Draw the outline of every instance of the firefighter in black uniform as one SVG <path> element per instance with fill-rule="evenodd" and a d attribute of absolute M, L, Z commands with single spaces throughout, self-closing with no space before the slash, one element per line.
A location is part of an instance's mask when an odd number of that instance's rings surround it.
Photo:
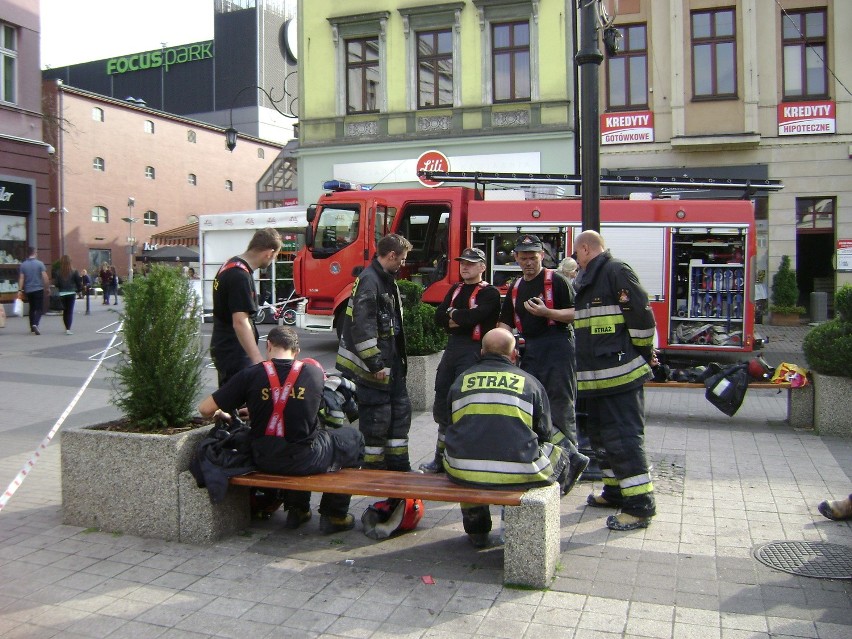
<path fill-rule="evenodd" d="M 572 323 L 574 316 L 574 290 L 563 275 L 551 269 L 543 268 L 544 247 L 538 236 L 529 234 L 520 237 L 514 250 L 515 256 L 523 275 L 512 284 L 503 302 L 498 326 L 510 330 L 514 328 L 525 343 L 520 367 L 535 376 L 545 388 L 550 403 L 553 422 L 566 441 L 556 441 L 570 451 L 572 465 L 586 469 L 589 458 L 576 451 L 577 442 L 575 408 L 576 388 L 574 341 Z"/>
<path fill-rule="evenodd" d="M 408 439 L 411 422 L 411 405 L 406 386 L 407 363 L 405 338 L 403 333 L 401 300 L 395 278 L 396 274 L 404 263 L 411 244 L 402 235 L 390 234 L 380 239 L 377 245 L 377 255 L 355 282 L 345 315 L 335 367 L 355 382 L 359 415 L 359 427 L 365 438 L 365 467 L 409 472 L 410 466 Z"/>
<path fill-rule="evenodd" d="M 478 248 L 466 248 L 457 259 L 461 281 L 451 288 L 435 312 L 435 322 L 449 333 L 448 342 L 436 373 L 433 417 L 438 426 L 438 437 L 433 461 L 419 465 L 423 473 L 444 473 L 443 464 L 444 438 L 450 419 L 447 397 L 450 387 L 460 374 L 478 361 L 480 353 L 482 336 L 496 326 L 500 308 L 500 295 L 497 289 L 482 280 L 486 262 L 485 253 Z"/>
<path fill-rule="evenodd" d="M 563 494 L 570 491 L 579 474 L 571 468 L 568 451 L 553 442 L 560 433 L 552 425 L 547 395 L 538 379 L 515 366 L 518 356 L 514 336 L 507 330 L 498 328 L 488 332 L 482 340 L 481 361 L 464 371 L 453 383 L 449 395 L 452 422 L 447 429 L 444 465 L 449 478 L 456 483 L 489 488 L 527 488 L 559 483 Z M 485 505 L 461 504 L 464 529 L 474 547 L 486 547 L 492 525 L 489 508 Z"/>
<path fill-rule="evenodd" d="M 648 526 L 655 513 L 653 486 L 644 449 L 644 384 L 651 376 L 655 320 L 648 303 L 648 296 L 631 267 L 611 255 L 599 233 L 586 231 L 577 236 L 574 245 L 582 272 L 575 301 L 575 328 L 577 332 L 577 367 L 578 391 L 581 398 L 588 398 L 590 436 L 595 447 L 605 451 L 601 460 L 604 488 L 600 495 L 588 495 L 587 504 L 594 507 L 622 508 L 619 514 L 608 517 L 606 524 L 611 530 L 631 530 Z"/>
<path fill-rule="evenodd" d="M 258 347 L 258 334 L 252 318 L 258 310 L 253 275 L 254 269 L 269 267 L 274 261 L 281 247 L 281 237 L 277 230 L 269 227 L 255 232 L 245 252 L 228 260 L 219 270 L 213 283 L 213 328 L 210 347 L 211 356 L 218 373 L 219 386 L 223 385 L 229 378 L 244 368 L 263 361 L 263 357 Z"/>
<path fill-rule="evenodd" d="M 320 428 L 319 413 L 324 387 L 322 368 L 296 359 L 299 352 L 298 336 L 291 327 L 276 326 L 269 333 L 267 340 L 268 360 L 240 371 L 198 405 L 201 416 L 220 416 L 230 422 L 230 414 L 245 404 L 250 416 L 252 457 L 257 468 L 263 472 L 286 475 L 304 475 L 329 472 L 345 467 L 360 467 L 363 453 L 363 439 L 360 432 L 350 427 L 331 429 Z M 351 495 L 324 493 L 320 503 L 320 529 L 325 535 L 354 528 L 354 517 L 348 513 Z M 286 490 L 284 502 L 288 512 L 286 524 L 288 528 L 296 529 L 311 518 L 310 492 Z"/>

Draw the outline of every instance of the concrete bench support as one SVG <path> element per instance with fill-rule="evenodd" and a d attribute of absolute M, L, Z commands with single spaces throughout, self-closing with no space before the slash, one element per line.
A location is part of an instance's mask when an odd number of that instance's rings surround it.
<path fill-rule="evenodd" d="M 560 552 L 560 496 L 557 484 L 530 490 L 523 495 L 520 506 L 505 506 L 504 583 L 539 588 L 549 587 L 554 576 Z"/>
<path fill-rule="evenodd" d="M 235 534 L 247 528 L 250 524 L 249 488 L 236 486 L 229 487 L 225 499 L 220 504 L 211 504 L 206 488 L 199 488 L 190 470 L 180 473 L 178 486 L 179 494 L 179 540 L 184 543 L 212 543 L 224 537 Z"/>

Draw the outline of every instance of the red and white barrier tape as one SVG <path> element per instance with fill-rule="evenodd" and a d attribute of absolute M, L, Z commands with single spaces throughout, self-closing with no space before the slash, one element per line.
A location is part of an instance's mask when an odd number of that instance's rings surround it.
<path fill-rule="evenodd" d="M 0 497 L 0 513 L 34 467 L 39 458 L 59 429 L 72 411 L 99 369 L 104 360 L 104 356 L 111 348 L 122 326 L 123 321 L 113 334 L 107 347 L 100 353 L 100 357 L 95 366 L 79 390 L 48 433 L 4 492 Z"/>

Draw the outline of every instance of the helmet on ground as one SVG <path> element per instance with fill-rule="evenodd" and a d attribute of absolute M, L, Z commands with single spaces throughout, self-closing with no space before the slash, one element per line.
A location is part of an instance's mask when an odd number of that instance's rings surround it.
<path fill-rule="evenodd" d="M 362 515 L 361 519 L 365 535 L 373 539 L 385 539 L 394 534 L 414 530 L 422 518 L 424 511 L 424 506 L 421 499 L 406 498 L 408 499 L 388 499 L 374 503 L 366 509 Z"/>

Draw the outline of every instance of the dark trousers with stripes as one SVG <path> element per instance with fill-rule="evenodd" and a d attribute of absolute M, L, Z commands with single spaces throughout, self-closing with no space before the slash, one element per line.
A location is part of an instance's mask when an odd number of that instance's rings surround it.
<path fill-rule="evenodd" d="M 639 484 L 638 490 L 648 490 L 637 494 L 630 494 L 629 487 L 623 492 L 619 482 L 649 474 L 649 467 L 644 448 L 644 388 L 640 387 L 620 393 L 587 398 L 589 411 L 588 430 L 593 447 L 597 450 L 604 477 L 603 497 L 613 503 L 620 504 L 623 512 L 638 517 L 647 517 L 655 515 L 655 502 L 650 478 L 646 485 Z"/>

